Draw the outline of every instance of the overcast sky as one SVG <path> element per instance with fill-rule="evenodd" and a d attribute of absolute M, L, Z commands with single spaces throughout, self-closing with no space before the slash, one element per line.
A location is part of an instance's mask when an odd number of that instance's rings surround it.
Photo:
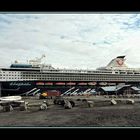
<path fill-rule="evenodd" d="M 16 60 L 18 60 L 21 62 L 26 62 L 27 60 L 41 57 L 42 53 L 46 55 L 46 58 L 42 62 L 48 64 L 52 64 L 52 66 L 62 68 L 66 68 L 95 69 L 98 67 L 104 66 L 108 64 L 110 60 L 120 55 L 126 55 L 126 62 L 129 67 L 140 67 L 140 14 L 134 13 L 125 14 L 113 13 L 95 13 L 91 14 L 85 13 L 57 13 L 59 14 L 53 13 L 32 14 L 28 13 L 20 14 L 0 13 L 0 66 L 7 66 Z"/>

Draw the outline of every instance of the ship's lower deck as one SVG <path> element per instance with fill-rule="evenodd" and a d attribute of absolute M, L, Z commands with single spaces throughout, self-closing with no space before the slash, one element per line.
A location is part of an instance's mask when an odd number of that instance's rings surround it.
<path fill-rule="evenodd" d="M 27 94 L 30 95 L 34 95 L 38 93 L 41 93 L 45 91 L 51 90 L 55 90 L 60 91 L 61 94 L 64 93 L 69 90 L 72 92 L 74 92 L 75 91 L 81 93 L 79 92 L 86 91 L 88 89 L 96 89 L 94 90 L 98 91 L 98 88 L 104 86 L 109 86 L 121 84 L 128 84 L 133 85 L 139 87 L 140 87 L 140 83 L 138 82 L 116 82 L 118 81 L 110 82 L 94 82 L 96 81 L 88 82 L 90 81 L 86 82 L 87 81 L 82 82 L 76 81 L 78 82 L 70 82 L 72 81 L 67 82 L 45 81 L 14 81 L 10 82 L 1 82 L 0 86 L 1 92 L 0 90 L 1 96 L 14 95 L 23 95 Z"/>

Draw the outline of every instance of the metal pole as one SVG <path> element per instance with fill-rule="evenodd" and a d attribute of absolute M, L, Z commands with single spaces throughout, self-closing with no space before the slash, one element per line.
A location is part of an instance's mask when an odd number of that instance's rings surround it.
<path fill-rule="evenodd" d="M 0 84 L 0 98 L 1 96 L 1 82 Z"/>
<path fill-rule="evenodd" d="M 116 98 L 117 96 L 117 85 L 116 87 Z"/>

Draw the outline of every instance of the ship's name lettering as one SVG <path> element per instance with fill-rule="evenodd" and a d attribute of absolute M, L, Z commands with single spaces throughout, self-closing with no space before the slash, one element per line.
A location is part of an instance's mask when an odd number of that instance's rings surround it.
<path fill-rule="evenodd" d="M 30 86 L 32 84 L 28 83 L 20 83 L 12 82 L 11 81 L 10 86 Z"/>

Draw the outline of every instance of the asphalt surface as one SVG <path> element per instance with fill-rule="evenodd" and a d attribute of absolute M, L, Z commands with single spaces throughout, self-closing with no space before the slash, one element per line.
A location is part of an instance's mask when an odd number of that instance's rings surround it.
<path fill-rule="evenodd" d="M 33 98 L 30 98 L 22 99 L 29 102 L 30 106 L 28 110 L 26 111 L 20 111 L 18 107 L 15 107 L 13 111 L 9 112 L 0 112 L 0 127 L 17 127 L 15 126 L 22 127 L 74 127 L 133 127 L 140 126 L 140 99 L 133 99 L 136 101 L 135 104 L 131 105 L 132 104 L 126 104 L 126 99 L 114 99 L 119 103 L 116 105 L 111 105 L 110 102 L 111 99 L 107 99 L 103 97 L 88 97 L 87 100 L 92 100 L 94 103 L 94 107 L 90 108 L 84 103 L 83 103 L 82 99 L 85 99 L 85 97 L 67 97 L 75 101 L 76 105 L 76 106 L 71 109 L 64 109 L 64 107 L 60 105 L 55 105 L 53 104 L 53 100 L 49 100 L 49 104 L 48 109 L 44 111 L 40 111 L 39 108 L 40 104 L 42 104 L 44 100 L 45 99 L 41 100 Z M 82 100 L 81 101 L 77 101 L 78 98 Z"/>

